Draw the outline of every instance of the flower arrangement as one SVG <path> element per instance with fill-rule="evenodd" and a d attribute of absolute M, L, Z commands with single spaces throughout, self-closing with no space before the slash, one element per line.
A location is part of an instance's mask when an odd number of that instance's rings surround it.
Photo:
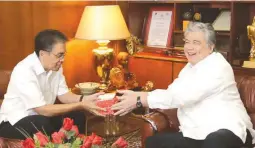
<path fill-rule="evenodd" d="M 86 136 L 82 134 L 80 134 L 77 126 L 73 124 L 73 120 L 69 118 L 64 118 L 63 122 L 63 126 L 61 128 L 58 132 L 54 132 L 51 136 L 48 136 L 40 131 L 39 131 L 35 134 L 34 134 L 33 138 L 30 137 L 23 132 L 23 133 L 27 138 L 23 141 L 22 142 L 23 148 L 75 148 L 105 148 L 105 146 L 103 146 L 103 138 L 102 138 L 94 133 L 93 132 L 90 136 Z M 126 141 L 121 137 L 119 137 L 111 146 L 111 148 L 127 148 L 128 145 Z"/>

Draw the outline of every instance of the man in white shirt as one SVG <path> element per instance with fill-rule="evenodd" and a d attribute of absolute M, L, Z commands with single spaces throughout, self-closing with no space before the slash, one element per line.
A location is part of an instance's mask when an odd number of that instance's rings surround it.
<path fill-rule="evenodd" d="M 56 30 L 49 29 L 39 32 L 35 38 L 35 51 L 16 65 L 12 72 L 9 84 L 0 111 L 0 137 L 20 139 L 26 138 L 17 129 L 26 131 L 31 137 L 37 131 L 34 125 L 41 131 L 45 130 L 48 135 L 60 129 L 64 117 L 69 117 L 73 119 L 75 124 L 77 125 L 82 134 L 85 130 L 85 118 L 84 111 L 86 110 L 98 115 L 98 110 L 105 110 L 95 105 L 95 101 L 101 93 L 94 94 L 89 96 L 77 95 L 70 92 L 67 87 L 65 79 L 63 75 L 62 64 L 64 61 L 64 57 L 66 53 L 66 48 L 65 44 L 67 40 L 64 34 Z M 62 104 L 54 104 L 56 100 L 56 96 Z"/>
<path fill-rule="evenodd" d="M 145 92 L 119 91 L 124 95 L 118 98 L 122 101 L 111 108 L 118 111 L 114 115 L 123 115 L 138 107 L 144 107 L 165 109 L 178 108 L 178 112 L 177 114 L 180 124 L 180 132 L 176 133 L 168 133 L 160 134 L 147 138 L 146 143 L 146 148 L 232 148 L 241 148 L 244 144 L 251 146 L 252 140 L 252 135 L 254 135 L 253 126 L 242 102 L 235 81 L 233 71 L 231 66 L 220 53 L 214 51 L 216 40 L 214 28 L 209 24 L 205 24 L 200 22 L 190 22 L 184 34 L 184 51 L 189 63 L 183 68 L 178 77 L 166 90 L 155 90 L 149 93 Z"/>

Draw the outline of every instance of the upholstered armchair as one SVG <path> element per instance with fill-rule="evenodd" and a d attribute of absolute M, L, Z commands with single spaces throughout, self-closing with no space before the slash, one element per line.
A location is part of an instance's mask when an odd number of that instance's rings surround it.
<path fill-rule="evenodd" d="M 145 146 L 145 139 L 149 136 L 151 136 L 159 132 L 175 132 L 179 131 L 179 122 L 177 116 L 177 110 L 175 109 L 171 109 L 169 110 L 156 110 L 151 113 L 144 116 L 145 121 L 142 130 L 142 147 L 144 148 Z M 247 110 L 249 115 L 250 115 L 253 126 L 255 126 L 255 76 L 241 75 L 235 75 L 235 77 L 237 84 L 238 89 L 240 93 L 241 98 Z M 246 148 L 245 145 L 244 148 Z"/>
<path fill-rule="evenodd" d="M 0 106 L 1 106 L 4 96 L 4 95 L 6 92 L 7 88 L 10 78 L 11 71 L 1 70 L 0 71 Z"/>
<path fill-rule="evenodd" d="M 1 109 L 2 100 L 3 102 L 4 95 L 6 92 L 7 88 L 10 78 L 11 71 L 0 70 L 0 107 Z M 20 140 L 11 139 L 7 139 L 3 138 L 0 137 L 0 148 L 20 148 L 22 147 L 21 142 Z"/>

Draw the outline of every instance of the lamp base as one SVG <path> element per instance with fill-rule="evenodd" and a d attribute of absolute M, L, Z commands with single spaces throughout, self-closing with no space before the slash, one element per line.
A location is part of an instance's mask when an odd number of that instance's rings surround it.
<path fill-rule="evenodd" d="M 112 48 L 108 48 L 105 46 L 101 46 L 98 48 L 93 50 L 93 52 L 95 56 L 95 65 L 97 74 L 101 79 L 101 86 L 100 84 L 99 89 L 103 90 L 107 89 L 109 78 L 109 74 L 112 67 L 113 51 L 113 49 Z"/>
<path fill-rule="evenodd" d="M 243 66 L 241 67 L 248 68 L 255 68 L 255 61 L 244 61 Z"/>

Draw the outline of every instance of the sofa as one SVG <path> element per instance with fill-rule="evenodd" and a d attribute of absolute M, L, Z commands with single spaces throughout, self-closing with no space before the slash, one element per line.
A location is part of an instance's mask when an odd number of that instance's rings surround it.
<path fill-rule="evenodd" d="M 143 126 L 142 129 L 142 147 L 144 148 L 145 146 L 145 141 L 147 137 L 157 133 L 160 132 L 178 132 L 179 130 L 179 122 L 177 116 L 177 109 L 171 109 L 167 110 L 152 110 L 154 111 L 148 114 L 143 117 L 145 121 Z M 253 124 L 253 129 L 255 126 L 255 76 L 250 75 L 252 74 L 247 75 L 247 73 L 243 73 L 235 72 L 235 77 L 237 84 L 238 89 L 242 100 L 245 106 Z"/>
<path fill-rule="evenodd" d="M 4 95 L 6 92 L 10 77 L 11 71 L 4 70 L 0 70 L 0 108 L 4 97 Z M 20 140 L 11 139 L 7 139 L 3 138 L 0 137 L 0 148 L 20 148 L 22 147 L 21 142 Z"/>
<path fill-rule="evenodd" d="M 143 126 L 141 130 L 142 134 L 142 147 L 144 147 L 144 142 L 147 137 L 152 135 L 158 132 L 177 132 L 179 129 L 179 124 L 177 116 L 177 111 L 176 109 L 172 109 L 170 110 L 155 110 L 152 112 L 148 114 L 143 117 L 145 121 Z M 244 73 L 237 73 L 239 74 L 235 74 L 235 76 L 237 84 L 241 97 L 242 100 L 251 118 L 253 124 L 255 125 L 255 76 L 250 76 L 246 74 L 248 73 L 242 74 Z M 0 70 L 0 108 L 1 106 L 2 100 L 7 89 L 8 84 L 10 77 L 11 71 Z M 5 139 L 0 137 L 0 148 L 20 148 L 22 147 L 21 142 L 20 140 L 10 139 Z"/>

